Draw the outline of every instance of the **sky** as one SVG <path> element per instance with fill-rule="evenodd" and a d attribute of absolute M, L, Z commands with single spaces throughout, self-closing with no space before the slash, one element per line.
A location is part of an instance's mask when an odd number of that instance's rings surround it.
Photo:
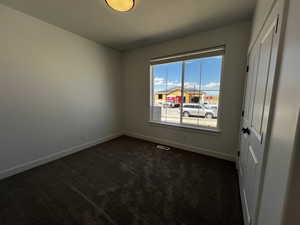
<path fill-rule="evenodd" d="M 205 91 L 209 95 L 218 95 L 220 87 L 220 83 L 222 66 L 222 57 L 220 56 L 206 58 L 196 59 L 185 61 L 184 86 L 184 88 L 188 89 L 192 89 L 198 91 Z M 152 67 L 153 75 L 154 87 L 154 91 L 164 91 L 173 88 L 181 86 L 182 61 L 172 63 L 156 65 Z"/>

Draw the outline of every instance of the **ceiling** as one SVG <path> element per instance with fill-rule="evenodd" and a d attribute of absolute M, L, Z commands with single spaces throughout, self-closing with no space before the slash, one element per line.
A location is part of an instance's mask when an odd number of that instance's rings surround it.
<path fill-rule="evenodd" d="M 158 42 L 176 38 L 189 34 L 210 29 L 242 20 L 250 19 L 253 13 L 256 2 L 256 0 L 136 0 L 135 8 L 129 12 L 123 13 L 114 11 L 107 6 L 104 0 L 0 0 L 1 3 L 52 24 L 87 38 L 119 50 L 125 50 L 143 46 Z"/>

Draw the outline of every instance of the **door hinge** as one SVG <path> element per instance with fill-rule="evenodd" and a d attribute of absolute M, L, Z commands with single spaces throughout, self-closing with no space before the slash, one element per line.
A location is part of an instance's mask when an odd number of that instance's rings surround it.
<path fill-rule="evenodd" d="M 246 70 L 247 74 L 249 71 L 249 65 L 247 65 Z"/>
<path fill-rule="evenodd" d="M 242 110 L 241 116 L 244 117 L 245 113 L 245 110 Z"/>

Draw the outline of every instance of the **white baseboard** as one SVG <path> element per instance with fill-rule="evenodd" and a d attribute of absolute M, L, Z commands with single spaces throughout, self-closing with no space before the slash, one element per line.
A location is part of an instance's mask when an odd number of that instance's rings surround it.
<path fill-rule="evenodd" d="M 124 134 L 128 136 L 140 139 L 165 145 L 185 150 L 192 152 L 201 154 L 217 158 L 222 159 L 229 161 L 235 162 L 236 161 L 236 157 L 232 155 L 227 154 L 214 151 L 215 150 L 206 149 L 195 146 L 183 144 L 181 143 L 168 140 L 154 137 L 148 136 L 143 135 L 131 132 L 125 131 Z"/>
<path fill-rule="evenodd" d="M 96 140 L 85 143 L 81 145 L 75 146 L 61 151 L 56 153 L 51 154 L 41 158 L 19 165 L 15 166 L 11 168 L 0 171 L 0 179 L 2 179 L 30 169 L 47 163 L 63 157 L 83 150 L 88 148 L 99 144 L 116 138 L 123 135 L 123 133 L 119 132 L 121 133 L 116 133 L 111 135 L 100 138 Z"/>
<path fill-rule="evenodd" d="M 198 147 L 168 140 L 139 134 L 131 132 L 120 132 L 105 137 L 99 138 L 99 139 L 66 149 L 35 160 L 0 171 L 0 180 L 14 175 L 33 168 L 47 163 L 58 159 L 77 152 L 81 151 L 88 148 L 108 141 L 116 138 L 120 136 L 125 135 L 136 138 L 169 146 L 189 151 L 196 153 L 205 155 L 217 158 L 235 162 L 236 161 L 236 157 L 232 155 L 222 153 L 211 150 Z"/>

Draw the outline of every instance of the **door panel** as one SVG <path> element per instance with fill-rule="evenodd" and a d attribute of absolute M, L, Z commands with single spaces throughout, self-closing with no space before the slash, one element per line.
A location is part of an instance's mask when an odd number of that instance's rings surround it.
<path fill-rule="evenodd" d="M 252 94 L 254 90 L 257 76 L 256 77 L 257 73 L 258 53 L 258 49 L 256 48 L 255 48 L 249 58 L 249 71 L 247 79 L 247 83 L 245 97 L 244 119 L 244 125 L 245 127 L 250 126 L 250 122 L 252 119 L 252 112 L 253 106 L 252 108 L 254 96 Z"/>
<path fill-rule="evenodd" d="M 275 28 L 273 27 L 260 43 L 260 57 L 259 61 L 257 78 L 256 83 L 255 92 L 252 94 L 256 97 L 254 97 L 253 112 L 253 116 L 251 126 L 258 135 L 261 135 L 261 131 L 263 115 L 264 106 L 265 102 L 266 92 L 268 77 L 269 72 L 268 74 L 269 69 L 272 46 Z"/>
<path fill-rule="evenodd" d="M 257 213 L 260 182 L 262 171 L 262 167 L 265 149 L 265 141 L 263 137 L 267 131 L 271 101 L 272 98 L 273 84 L 275 74 L 277 54 L 278 50 L 279 37 L 277 29 L 279 15 L 275 13 L 271 13 L 270 17 L 262 31 L 260 36 L 254 46 L 249 55 L 249 70 L 247 78 L 247 83 L 245 92 L 244 107 L 243 127 L 241 135 L 241 150 L 239 162 L 240 178 L 240 188 L 241 192 L 245 225 L 255 224 L 256 215 Z"/>
<path fill-rule="evenodd" d="M 248 203 L 245 190 L 244 189 L 241 191 L 242 195 L 242 203 L 244 218 L 245 224 L 251 224 L 251 217 L 250 215 Z"/>
<path fill-rule="evenodd" d="M 257 68 L 259 48 L 254 48 L 252 52 L 249 57 L 249 69 L 247 78 L 246 83 L 245 97 L 244 104 L 244 114 L 242 124 L 242 126 L 246 128 L 251 126 L 253 103 L 254 97 L 252 94 L 254 91 L 256 82 L 257 74 Z M 248 171 L 247 167 L 247 163 L 248 157 L 247 152 L 241 152 L 240 157 L 240 177 L 241 183 L 247 175 Z M 248 147 L 248 135 L 246 134 L 241 133 L 241 139 L 240 137 L 241 150 L 249 148 Z M 247 202 L 246 197 L 245 195 L 245 202 Z"/>

